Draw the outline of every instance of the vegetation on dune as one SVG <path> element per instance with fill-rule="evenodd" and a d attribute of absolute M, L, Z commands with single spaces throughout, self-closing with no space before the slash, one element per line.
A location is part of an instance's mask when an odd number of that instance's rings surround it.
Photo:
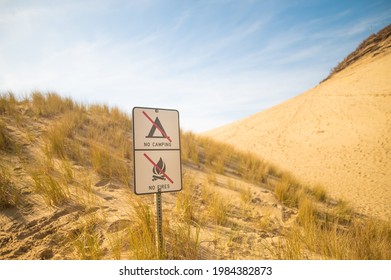
<path fill-rule="evenodd" d="M 0 149 L 3 150 L 7 150 L 11 147 L 12 143 L 10 140 L 5 124 L 2 122 L 0 122 Z"/>
<path fill-rule="evenodd" d="M 362 41 L 358 47 L 351 53 L 340 62 L 338 64 L 336 67 L 332 68 L 328 77 L 321 82 L 328 80 L 332 76 L 353 64 L 355 62 L 361 59 L 365 56 L 370 55 L 375 56 L 387 50 L 390 46 L 390 41 L 387 42 L 387 40 L 391 35 L 391 24 L 390 24 L 375 34 L 371 34 L 369 37 Z"/>
<path fill-rule="evenodd" d="M 389 222 L 379 221 L 374 218 L 358 216 L 344 201 L 335 201 L 328 197 L 325 189 L 321 186 L 307 186 L 298 181 L 291 175 L 283 172 L 274 166 L 250 154 L 241 152 L 228 145 L 219 143 L 212 140 L 197 136 L 189 132 L 182 134 L 182 141 L 187 143 L 182 147 L 185 161 L 196 163 L 203 163 L 217 173 L 228 173 L 242 178 L 254 184 L 274 190 L 275 195 L 284 205 L 298 209 L 298 214 L 295 223 L 286 230 L 280 244 L 271 250 L 271 255 L 278 259 L 305 259 L 310 258 L 314 255 L 321 258 L 330 259 L 391 259 L 391 226 Z M 242 190 L 242 197 L 250 196 Z M 274 183 L 270 178 L 278 178 Z M 191 146 L 186 142 L 192 141 Z"/>
<path fill-rule="evenodd" d="M 11 178 L 11 177 L 7 171 L 0 165 L 0 210 L 8 208 L 12 208 L 17 206 L 20 198 L 20 194 Z"/>
<path fill-rule="evenodd" d="M 133 183 L 131 140 L 132 127 L 130 117 L 118 109 L 100 105 L 83 105 L 53 93 L 34 92 L 29 96 L 19 100 L 12 93 L 0 94 L 0 211 L 10 207 L 23 209 L 24 203 L 20 198 L 21 189 L 5 166 L 13 162 L 21 162 L 26 173 L 24 182 L 50 207 L 60 208 L 75 204 L 80 206 L 81 212 L 74 229 L 67 236 L 66 240 L 70 245 L 73 259 L 157 259 L 155 221 L 151 198 L 147 196 L 137 197 L 129 191 Z M 182 163 L 195 173 L 185 171 L 183 175 L 183 191 L 170 195 L 175 196 L 175 202 L 165 220 L 163 229 L 165 238 L 163 257 L 169 259 L 234 258 L 233 254 L 223 256 L 222 252 L 239 250 L 246 241 L 241 232 L 245 230 L 267 236 L 276 231 L 276 223 L 271 214 L 272 209 L 265 209 L 261 216 L 252 209 L 260 202 L 253 197 L 253 192 L 248 185 L 260 190 L 266 190 L 279 201 L 277 208 L 290 213 L 293 222 L 282 228 L 278 239 L 256 243 L 252 249 L 264 258 L 267 251 L 269 258 L 282 259 L 391 259 L 391 227 L 389 223 L 357 215 L 345 202 L 332 200 L 321 186 L 307 186 L 268 162 L 248 153 L 237 150 L 233 147 L 193 133 L 181 131 Z M 114 182 L 129 189 L 126 197 L 129 207 L 127 217 L 107 226 L 109 218 L 90 178 L 98 178 L 99 182 Z M 222 192 L 222 187 L 239 198 L 236 204 Z M 202 237 L 202 232 L 213 228 L 213 236 Z M 247 226 L 243 226 L 238 220 L 246 220 Z M 235 183 L 239 180 L 247 185 L 243 186 Z M 229 178 L 228 182 L 222 182 L 222 178 Z"/>

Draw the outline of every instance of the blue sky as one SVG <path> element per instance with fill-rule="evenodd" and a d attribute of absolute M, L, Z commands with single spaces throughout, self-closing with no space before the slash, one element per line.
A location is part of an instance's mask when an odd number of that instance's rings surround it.
<path fill-rule="evenodd" d="M 200 1 L 126 0 L 110 1 L 36 1 L 0 0 L 0 92 L 11 91 L 18 95 L 26 95 L 35 90 L 56 92 L 84 103 L 104 103 L 130 113 L 133 106 L 140 106 L 179 109 L 182 129 L 200 132 L 220 126 L 261 111 L 310 89 L 327 76 L 331 68 L 357 47 L 359 43 L 372 33 L 391 23 L 391 1 L 256 1 L 244 0 L 230 1 L 220 0 Z"/>

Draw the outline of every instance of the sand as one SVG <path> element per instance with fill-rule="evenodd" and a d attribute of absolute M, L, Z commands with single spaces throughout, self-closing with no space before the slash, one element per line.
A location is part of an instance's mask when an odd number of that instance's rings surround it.
<path fill-rule="evenodd" d="M 215 138 L 228 142 L 243 150 L 249 150 L 271 161 L 309 183 L 324 185 L 332 196 L 350 201 L 353 206 L 362 213 L 386 219 L 391 218 L 391 70 L 391 47 L 386 52 L 365 57 L 316 87 L 280 105 L 240 121 L 207 133 Z M 0 210 L 0 259 L 80 259 L 89 258 L 116 259 L 130 259 L 134 257 L 129 246 L 129 232 L 133 231 L 138 219 L 139 201 L 149 209 L 154 207 L 152 195 L 137 197 L 133 194 L 132 187 L 117 179 L 107 179 L 96 173 L 90 165 L 72 161 L 68 162 L 73 175 L 70 181 L 64 163 L 58 156 L 45 162 L 45 134 L 57 122 L 56 118 L 36 117 L 22 102 L 12 114 L 0 115 L 0 120 L 6 124 L 6 131 L 19 148 L 15 151 L 0 150 L 0 167 L 8 172 L 16 189 L 20 191 L 21 199 L 16 206 Z M 298 211 L 279 202 L 271 189 L 249 183 L 231 174 L 216 174 L 204 164 L 187 162 L 183 166 L 184 187 L 181 193 L 163 194 L 163 210 L 164 222 L 171 236 L 166 240 L 185 240 L 184 245 L 193 243 L 186 241 L 189 232 L 184 231 L 183 212 L 186 206 L 178 206 L 188 192 L 195 218 L 191 230 L 193 238 L 198 235 L 198 251 L 193 257 L 199 259 L 269 259 L 285 257 L 280 250 L 287 229 L 296 223 Z M 32 176 L 34 168 L 44 163 L 49 163 L 47 172 L 41 167 L 42 175 L 48 173 L 65 187 L 69 198 L 61 204 L 49 206 L 36 189 Z M 212 196 L 211 191 L 222 201 L 227 216 L 225 223 L 217 224 L 213 217 L 213 203 L 208 203 Z M 99 114 L 87 113 L 90 125 L 104 125 L 107 121 Z M 83 147 L 92 140 L 82 133 L 75 135 Z M 303 251 L 302 258 L 323 259 L 317 253 Z M 131 159 L 125 159 L 127 166 L 131 167 Z M 130 133 L 125 131 L 130 143 Z M 177 242 L 176 251 L 182 244 Z M 96 243 L 89 244 L 92 237 Z"/>
<path fill-rule="evenodd" d="M 219 140 L 230 143 L 242 150 L 249 150 L 293 174 L 303 181 L 313 185 L 319 184 L 324 186 L 331 196 L 348 201 L 358 211 L 364 214 L 391 220 L 391 51 L 389 46 L 386 51 L 375 56 L 367 55 L 329 79 L 304 93 L 272 108 L 220 128 L 210 131 L 205 134 Z"/>
<path fill-rule="evenodd" d="M 24 104 L 19 104 L 15 116 L 0 115 L 0 120 L 7 124 L 6 128 L 10 138 L 20 147 L 18 152 L 0 150 L 0 172 L 6 171 L 11 179 L 13 187 L 20 192 L 20 199 L 16 206 L 0 209 L 0 260 L 27 259 L 121 259 L 148 258 L 148 253 L 137 255 L 131 247 L 132 241 L 128 233 L 137 232 L 142 207 L 151 217 L 154 229 L 154 195 L 136 196 L 133 192 L 132 180 L 128 186 L 118 176 L 109 179 L 95 172 L 92 166 L 82 161 L 70 161 L 56 157 L 46 158 L 45 153 L 45 136 L 49 128 L 56 124 L 57 118 L 30 117 Z M 285 230 L 295 222 L 298 210 L 283 205 L 274 195 L 272 190 L 253 185 L 230 173 L 224 174 L 216 174 L 202 163 L 183 162 L 183 192 L 162 194 L 163 222 L 165 233 L 164 237 L 168 254 L 174 258 L 217 259 L 269 259 L 278 258 L 278 250 L 270 250 L 279 247 L 284 237 Z M 33 178 L 35 168 L 40 171 L 37 175 L 44 176 L 49 174 L 68 194 L 67 199 L 59 204 L 49 205 L 36 187 Z M 226 221 L 218 224 L 213 211 L 213 203 L 209 203 L 213 192 L 225 208 Z M 187 196 L 193 212 L 192 227 L 187 227 L 183 217 L 189 206 L 181 205 Z M 85 135 L 86 126 L 75 135 L 83 144 L 90 140 Z M 100 116 L 89 113 L 90 120 L 89 124 L 103 123 Z M 148 234 L 144 239 L 140 238 L 140 242 L 148 251 Z M 186 256 L 186 250 L 194 249 L 197 242 L 197 252 Z M 320 258 L 315 254 L 305 253 L 305 258 Z M 132 165 L 131 159 L 125 159 L 127 165 L 130 169 Z M 65 169 L 67 162 L 72 176 Z M 129 131 L 123 131 L 130 137 Z"/>

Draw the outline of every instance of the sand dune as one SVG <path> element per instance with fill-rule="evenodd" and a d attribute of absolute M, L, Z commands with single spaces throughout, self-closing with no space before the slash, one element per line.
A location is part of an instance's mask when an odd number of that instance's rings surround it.
<path fill-rule="evenodd" d="M 28 99 L 18 100 L 11 94 L 0 95 L 0 259 L 157 259 L 153 195 L 136 196 L 133 192 L 131 119 L 117 109 L 99 105 L 78 105 L 71 100 L 52 93 L 45 95 L 35 91 Z M 167 259 L 390 259 L 390 229 L 375 219 L 365 219 L 351 214 L 348 208 L 304 192 L 300 188 L 284 189 L 287 184 L 280 173 L 254 158 L 247 162 L 247 153 L 241 153 L 189 132 L 182 134 L 181 141 L 183 161 L 183 191 L 163 195 L 163 228 Z M 346 67 L 310 91 L 271 109 L 209 133 L 216 138 L 225 140 L 244 150 L 250 150 L 292 172 L 303 180 L 325 185 L 333 196 L 349 200 L 361 212 L 390 219 L 391 94 L 390 89 L 391 41 L 374 41 L 376 45 L 366 44 L 359 56 L 355 55 L 345 61 Z M 261 176 L 251 176 L 254 169 L 264 169 Z"/>
<path fill-rule="evenodd" d="M 17 101 L 10 96 L 0 96 L 0 260 L 15 259 L 156 259 L 154 195 L 136 196 L 133 191 L 132 159 L 128 156 L 132 146 L 130 119 L 117 110 L 96 104 L 85 110 L 71 101 L 53 94 L 45 96 L 35 92 L 31 100 Z M 270 248 L 278 248 L 283 241 L 285 229 L 295 223 L 298 210 L 281 203 L 271 190 L 245 181 L 232 171 L 225 174 L 217 174 L 204 162 L 183 160 L 183 191 L 163 194 L 163 228 L 168 259 L 261 259 L 282 258 L 278 251 Z M 319 258 L 319 254 L 305 251 L 301 258 Z M 182 137 L 182 144 L 188 147 L 191 138 Z M 63 143 L 58 147 L 59 154 L 54 149 L 54 143 Z"/>
<path fill-rule="evenodd" d="M 291 172 L 306 183 L 324 185 L 331 195 L 349 201 L 359 212 L 391 220 L 391 49 L 391 36 L 387 39 L 377 43 L 376 47 L 364 49 L 364 55 L 317 86 L 300 95 L 270 109 L 206 133 L 213 138 L 230 143 L 243 150 L 249 150 Z"/>

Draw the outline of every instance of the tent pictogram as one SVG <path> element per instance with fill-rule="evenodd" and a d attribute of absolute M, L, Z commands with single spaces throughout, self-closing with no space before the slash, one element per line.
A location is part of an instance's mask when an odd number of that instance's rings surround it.
<path fill-rule="evenodd" d="M 167 138 L 163 135 L 166 134 L 164 129 L 158 117 L 157 116 L 150 130 L 148 136 L 147 134 L 146 138 Z M 156 136 L 155 133 L 157 129 L 158 126 L 159 128 L 160 135 L 159 136 L 159 132 Z"/>
<path fill-rule="evenodd" d="M 173 141 L 170 138 L 166 133 L 158 117 L 157 116 L 154 122 L 149 115 L 144 111 L 143 112 L 144 116 L 152 123 L 152 126 L 149 133 L 146 137 L 147 138 L 165 138 L 171 142 Z M 156 129 L 162 134 L 159 136 L 155 136 Z"/>

